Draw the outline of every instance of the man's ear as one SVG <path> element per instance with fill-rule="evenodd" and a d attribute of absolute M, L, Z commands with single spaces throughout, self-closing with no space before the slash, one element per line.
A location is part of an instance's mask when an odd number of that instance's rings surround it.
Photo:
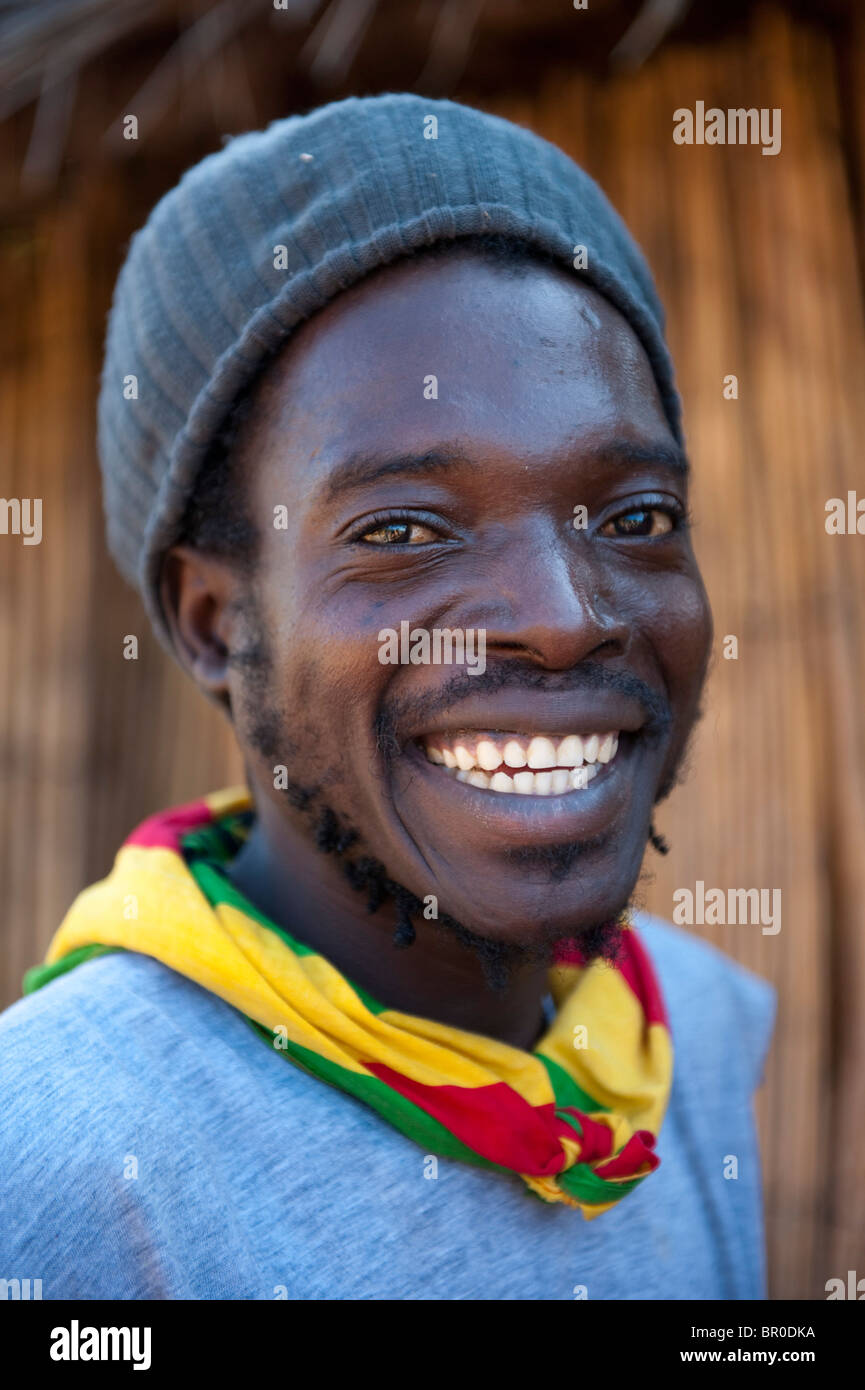
<path fill-rule="evenodd" d="M 202 553 L 190 547 L 180 545 L 172 548 L 164 558 L 160 580 L 160 599 L 175 649 L 184 667 L 204 691 L 230 708 L 228 678 L 233 629 L 237 621 L 238 576 L 226 561 Z"/>

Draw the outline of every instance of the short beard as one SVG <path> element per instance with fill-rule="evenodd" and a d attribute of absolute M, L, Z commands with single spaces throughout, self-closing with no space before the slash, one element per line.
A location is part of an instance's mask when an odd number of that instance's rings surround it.
<path fill-rule="evenodd" d="M 344 820 L 322 797 L 321 785 L 305 785 L 286 774 L 282 793 L 292 810 L 302 814 L 307 824 L 310 843 L 335 859 L 349 884 L 366 898 L 366 911 L 375 913 L 386 903 L 394 904 L 397 922 L 392 942 L 397 949 L 409 948 L 416 940 L 416 920 L 424 920 L 447 933 L 478 958 L 487 987 L 498 994 L 507 990 L 517 972 L 532 966 L 551 966 L 559 959 L 573 960 L 585 965 L 598 958 L 615 965 L 623 949 L 623 933 L 630 923 L 631 909 L 627 905 L 616 916 L 580 930 L 574 937 L 563 936 L 561 928 L 541 921 L 532 939 L 506 942 L 485 938 L 446 912 L 427 918 L 424 901 L 390 876 L 384 864 L 366 851 L 358 831 Z M 242 709 L 233 712 L 236 728 L 240 721 L 247 744 L 271 766 L 286 767 L 299 754 L 296 745 L 285 745 L 284 720 L 272 689 L 273 655 L 254 593 L 250 589 L 238 605 L 246 618 L 249 641 L 229 657 L 231 666 L 243 672 Z M 590 841 L 508 851 L 510 859 L 545 873 L 552 882 L 563 880 L 580 857 L 600 847 L 600 842 Z M 393 755 L 390 720 L 383 720 L 378 728 L 379 746 L 387 764 Z M 655 716 L 663 728 L 665 710 Z"/>
<path fill-rule="evenodd" d="M 476 956 L 488 987 L 495 992 L 505 992 L 518 971 L 535 965 L 552 966 L 564 946 L 566 954 L 576 954 L 583 965 L 599 957 L 613 964 L 618 960 L 622 947 L 622 934 L 629 921 L 626 909 L 616 917 L 580 931 L 577 938 L 564 938 L 560 928 L 540 922 L 536 937 L 530 941 L 504 942 L 487 938 L 473 931 L 450 914 L 437 912 L 435 917 L 426 918 L 424 901 L 389 876 L 384 865 L 372 856 L 358 851 L 359 839 L 355 830 L 344 826 L 332 808 L 319 803 L 315 823 L 314 843 L 321 852 L 334 855 L 352 888 L 366 895 L 367 912 L 376 912 L 386 901 L 395 904 L 397 921 L 393 939 L 395 947 L 405 949 L 416 940 L 415 920 L 421 918 L 447 933 Z M 563 856 L 570 863 L 584 847 L 580 845 L 549 846 L 550 861 L 558 863 Z M 292 806 L 298 805 L 298 787 L 286 791 Z"/>

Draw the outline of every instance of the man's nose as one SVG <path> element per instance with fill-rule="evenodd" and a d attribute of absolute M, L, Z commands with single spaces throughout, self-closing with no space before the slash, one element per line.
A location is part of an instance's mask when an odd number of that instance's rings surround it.
<path fill-rule="evenodd" d="M 568 670 L 590 656 L 622 654 L 628 645 L 630 627 L 620 607 L 616 605 L 603 572 L 603 566 L 592 560 L 590 537 L 551 535 L 549 528 L 533 535 L 531 543 L 507 547 L 497 555 L 484 576 L 489 585 L 483 606 L 487 621 L 476 620 L 475 626 L 486 626 L 486 654 L 523 655 L 551 670 Z"/>

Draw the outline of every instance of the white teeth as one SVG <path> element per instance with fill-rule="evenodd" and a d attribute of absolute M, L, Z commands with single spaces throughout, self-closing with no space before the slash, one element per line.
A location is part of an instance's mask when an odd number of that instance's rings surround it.
<path fill-rule="evenodd" d="M 556 749 L 551 739 L 537 735 L 530 741 L 527 753 L 528 768 L 541 769 L 555 768 L 556 764 Z"/>
<path fill-rule="evenodd" d="M 557 750 L 556 761 L 560 767 L 576 767 L 581 765 L 583 761 L 583 743 L 581 737 L 574 735 L 566 736 L 560 743 Z"/>
<path fill-rule="evenodd" d="M 470 771 L 462 769 L 456 770 L 454 774 L 457 780 L 485 790 L 515 794 L 548 796 L 563 794 L 571 790 L 583 789 L 598 775 L 600 768 L 596 763 L 569 770 L 563 769 L 534 772 L 528 770 L 516 771 L 512 777 L 503 772 L 497 772 L 492 777 L 476 768 Z"/>
<path fill-rule="evenodd" d="M 615 738 L 614 733 L 607 733 L 601 740 L 597 755 L 597 762 L 604 764 L 608 763 L 612 757 L 615 750 L 614 746 Z"/>
<path fill-rule="evenodd" d="M 491 771 L 499 767 L 503 760 L 501 753 L 495 743 L 490 740 L 482 740 L 477 744 L 476 761 L 478 766 L 482 769 Z"/>
<path fill-rule="evenodd" d="M 584 765 L 583 767 L 574 769 L 569 775 L 571 780 L 571 785 L 573 789 L 584 789 L 593 778 L 598 775 L 599 768 L 595 765 Z"/>
<path fill-rule="evenodd" d="M 451 747 L 426 744 L 426 754 L 430 762 L 444 766 L 460 780 L 478 788 L 506 794 L 562 795 L 574 790 L 585 788 L 615 756 L 619 745 L 619 734 L 613 731 L 585 736 L 567 735 L 556 741 L 541 735 L 532 736 L 528 741 L 518 736 L 507 740 L 503 747 L 489 736 L 479 737 L 470 733 Z M 515 769 L 512 775 L 498 770 L 503 765 Z M 447 735 L 440 735 L 443 744 Z"/>
<path fill-rule="evenodd" d="M 510 740 L 505 744 L 503 756 L 503 760 L 506 765 L 513 768 L 522 768 L 526 766 L 526 752 L 519 742 L 515 740 Z"/>

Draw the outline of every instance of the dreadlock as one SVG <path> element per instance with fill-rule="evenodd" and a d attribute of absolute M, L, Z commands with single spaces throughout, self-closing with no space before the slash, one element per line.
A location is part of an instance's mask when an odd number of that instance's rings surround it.
<path fill-rule="evenodd" d="M 670 849 L 669 844 L 665 837 L 655 830 L 654 824 L 650 824 L 649 842 L 656 851 L 662 855 L 667 855 Z"/>

